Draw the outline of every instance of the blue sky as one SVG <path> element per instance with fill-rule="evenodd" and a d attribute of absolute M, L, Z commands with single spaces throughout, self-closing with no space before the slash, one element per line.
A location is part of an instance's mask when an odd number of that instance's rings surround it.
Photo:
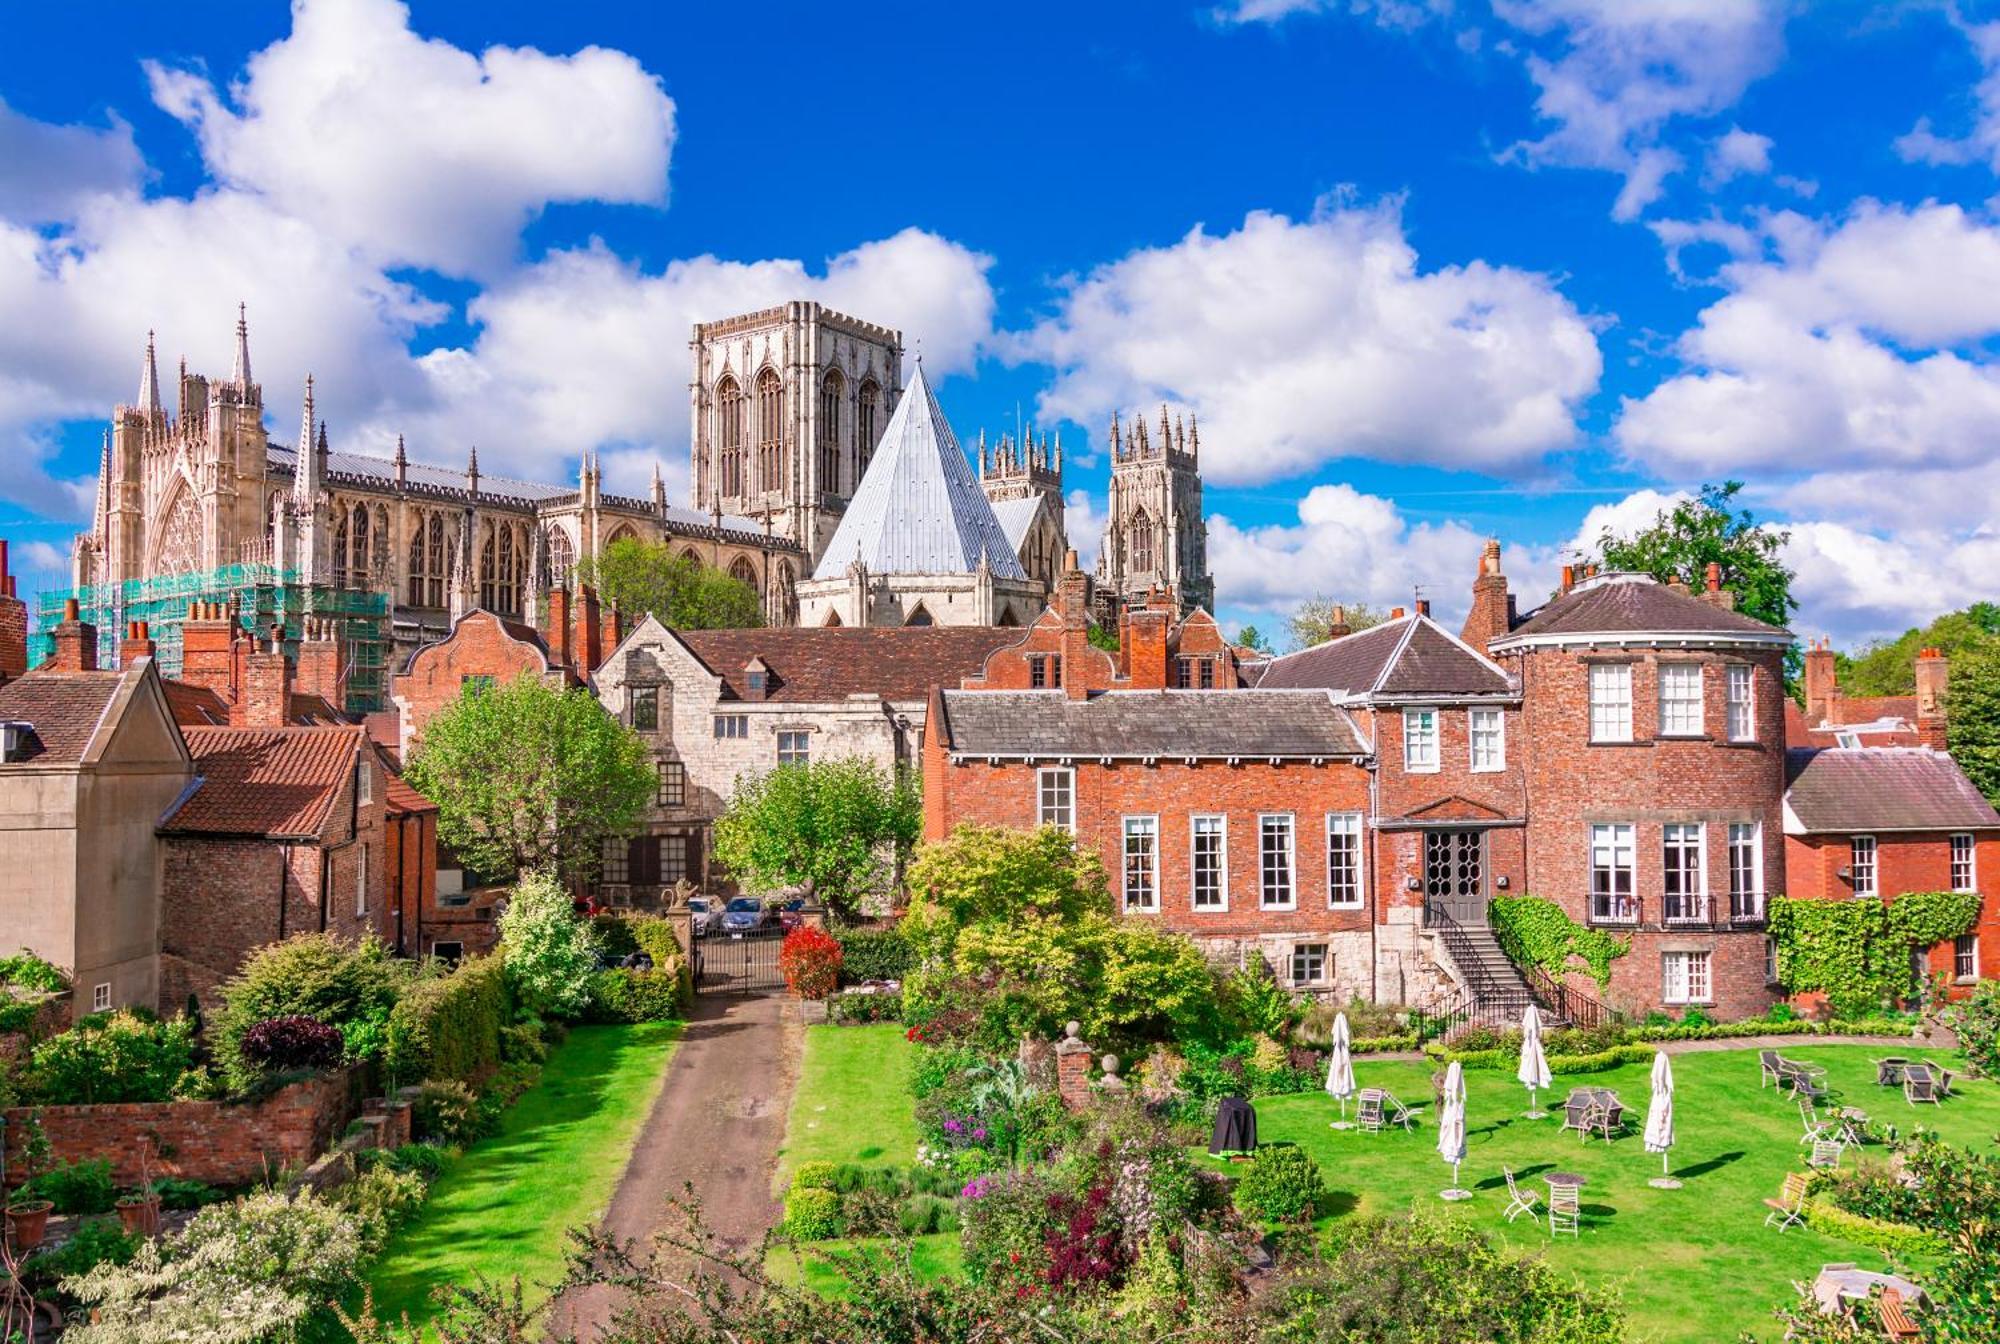
<path fill-rule="evenodd" d="M 1271 625 L 1303 597 L 1396 604 L 1420 584 L 1447 614 L 1460 610 L 1481 538 L 1500 535 L 1519 588 L 1532 598 L 1579 540 L 1646 520 L 1678 491 L 1740 475 L 1760 512 L 1790 527 L 1805 631 L 1858 641 L 1992 593 L 2000 428 L 1999 24 L 1980 6 L 1697 0 L 1231 0 L 1222 4 L 766 5 L 755 21 L 717 6 L 314 1 L 295 6 L 48 4 L 13 13 L 0 117 L 0 522 L 30 583 L 53 582 L 89 505 L 99 435 L 111 405 L 133 395 L 145 331 L 158 328 L 163 362 L 225 372 L 235 302 L 245 300 L 272 432 L 290 436 L 308 369 L 340 446 L 370 452 L 406 433 L 413 456 L 559 479 L 591 448 L 633 488 L 659 458 L 685 491 L 687 324 L 790 297 L 816 297 L 919 338 L 962 439 L 1027 418 L 1064 433 L 1073 536 L 1095 548 L 1107 416 L 1167 404 L 1200 413 L 1219 604 L 1226 619 Z"/>

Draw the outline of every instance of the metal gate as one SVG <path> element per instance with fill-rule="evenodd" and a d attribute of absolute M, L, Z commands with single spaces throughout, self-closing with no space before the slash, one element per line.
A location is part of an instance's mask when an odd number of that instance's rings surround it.
<path fill-rule="evenodd" d="M 783 930 L 774 929 L 734 935 L 717 931 L 696 940 L 695 961 L 695 986 L 698 993 L 720 994 L 777 992 L 785 988 L 777 956 L 783 940 Z"/>

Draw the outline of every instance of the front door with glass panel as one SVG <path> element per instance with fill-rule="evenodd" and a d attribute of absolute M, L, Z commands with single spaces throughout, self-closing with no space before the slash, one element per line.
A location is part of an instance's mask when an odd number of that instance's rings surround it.
<path fill-rule="evenodd" d="M 1484 831 L 1475 830 L 1451 831 L 1439 830 L 1424 832 L 1424 886 L 1426 915 L 1441 913 L 1459 924 L 1482 925 L 1486 923 L 1486 898 L 1484 860 Z"/>

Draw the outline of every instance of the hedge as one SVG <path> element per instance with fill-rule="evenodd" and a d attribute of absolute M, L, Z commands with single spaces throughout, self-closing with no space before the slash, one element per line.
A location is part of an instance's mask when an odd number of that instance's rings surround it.
<path fill-rule="evenodd" d="M 1805 1223 L 1811 1230 L 1878 1250 L 1886 1257 L 1897 1258 L 1919 1255 L 1925 1256 L 1942 1254 L 1945 1249 L 1944 1239 L 1932 1230 L 1919 1226 L 1869 1218 L 1840 1208 L 1825 1199 L 1812 1198 L 1805 1205 Z"/>
<path fill-rule="evenodd" d="M 597 1023 L 629 1023 L 676 1020 L 685 1015 L 689 986 L 685 963 L 668 963 L 649 970 L 615 968 L 597 971 L 589 978 L 586 1020 Z"/>
<path fill-rule="evenodd" d="M 436 1080 L 475 1081 L 491 1073 L 500 1064 L 500 1037 L 512 1017 L 502 959 L 496 954 L 465 960 L 449 975 L 419 981 L 407 987 L 390 1013 L 385 1054 L 390 1077 L 400 1083 Z"/>
<path fill-rule="evenodd" d="M 856 1025 L 888 1021 L 900 1021 L 902 1014 L 902 994 L 898 991 L 872 992 L 850 992 L 837 993 L 826 998 L 828 1021 L 835 1024 Z"/>
<path fill-rule="evenodd" d="M 1765 1036 L 1817 1036 L 1850 1035 L 1908 1036 L 1910 1024 L 1896 1019 L 1866 1019 L 1847 1021 L 1810 1022 L 1798 1020 L 1781 1022 L 1754 1019 L 1726 1024 L 1630 1029 L 1630 1040 L 1602 1051 L 1579 1054 L 1554 1054 L 1547 1057 L 1551 1074 L 1599 1073 L 1627 1063 L 1645 1062 L 1651 1059 L 1657 1043 L 1676 1040 L 1735 1039 Z M 1519 1044 L 1489 1049 L 1454 1051 L 1434 1041 L 1424 1046 L 1424 1054 L 1440 1063 L 1457 1062 L 1467 1069 L 1514 1068 L 1519 1059 Z"/>
<path fill-rule="evenodd" d="M 593 920 L 602 950 L 609 956 L 620 959 L 636 951 L 643 952 L 652 958 L 657 968 L 687 960 L 671 921 L 663 917 L 636 913 L 597 915 Z"/>
<path fill-rule="evenodd" d="M 841 979 L 844 984 L 875 980 L 902 980 L 911 967 L 914 957 L 912 947 L 897 928 L 882 929 L 846 929 L 837 931 L 835 935 L 843 950 Z"/>

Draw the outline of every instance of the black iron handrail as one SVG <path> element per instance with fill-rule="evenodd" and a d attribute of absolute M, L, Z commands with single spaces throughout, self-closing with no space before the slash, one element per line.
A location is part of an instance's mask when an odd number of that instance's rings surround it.
<path fill-rule="evenodd" d="M 1540 966 L 1528 967 L 1527 981 L 1539 1007 L 1556 1021 L 1578 1027 L 1593 1028 L 1603 1026 L 1617 1020 L 1619 1014 L 1607 1005 L 1577 990 L 1553 976 Z"/>

